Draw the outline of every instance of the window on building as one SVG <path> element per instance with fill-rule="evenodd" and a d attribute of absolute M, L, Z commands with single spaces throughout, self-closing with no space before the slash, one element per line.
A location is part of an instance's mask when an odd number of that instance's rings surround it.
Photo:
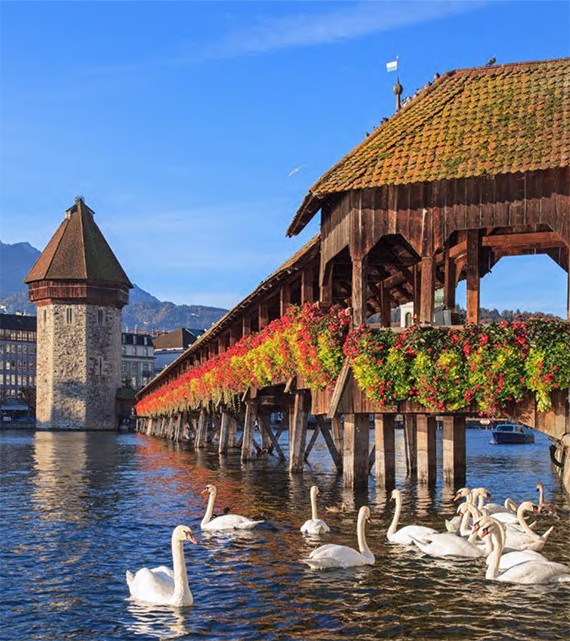
<path fill-rule="evenodd" d="M 100 309 L 99 309 L 97 313 L 98 324 L 101 325 L 104 323 L 104 310 Z"/>
<path fill-rule="evenodd" d="M 70 307 L 69 306 L 66 310 L 66 320 L 67 324 L 71 324 L 73 319 L 72 308 Z"/>

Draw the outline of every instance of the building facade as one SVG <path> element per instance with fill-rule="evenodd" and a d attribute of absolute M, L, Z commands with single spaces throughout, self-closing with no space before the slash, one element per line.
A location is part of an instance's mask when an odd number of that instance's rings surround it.
<path fill-rule="evenodd" d="M 37 391 L 36 420 L 39 427 L 59 429 L 83 429 L 110 430 L 116 427 L 115 399 L 121 380 L 121 309 L 128 301 L 129 290 L 132 285 L 95 222 L 94 213 L 79 197 L 73 206 L 66 211 L 64 220 L 26 277 L 30 300 L 37 305 Z"/>
<path fill-rule="evenodd" d="M 0 404 L 2 408 L 2 415 L 12 418 L 12 415 L 29 415 L 33 411 L 36 383 L 36 317 L 16 314 L 0 314 Z"/>
<path fill-rule="evenodd" d="M 202 329 L 192 329 L 180 328 L 170 332 L 161 334 L 153 338 L 154 350 L 154 369 L 155 373 L 160 372 L 177 358 L 206 331 Z"/>
<path fill-rule="evenodd" d="M 154 375 L 154 363 L 155 359 L 152 335 L 146 334 L 123 332 L 121 336 L 121 378 L 122 386 L 127 386 L 137 391 L 150 382 Z"/>

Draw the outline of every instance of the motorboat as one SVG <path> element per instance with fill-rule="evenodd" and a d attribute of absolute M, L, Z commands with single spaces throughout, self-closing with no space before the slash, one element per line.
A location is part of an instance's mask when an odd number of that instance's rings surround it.
<path fill-rule="evenodd" d="M 495 424 L 492 429 L 491 444 L 530 444 L 535 442 L 535 437 L 532 429 L 520 423 L 506 422 Z"/>

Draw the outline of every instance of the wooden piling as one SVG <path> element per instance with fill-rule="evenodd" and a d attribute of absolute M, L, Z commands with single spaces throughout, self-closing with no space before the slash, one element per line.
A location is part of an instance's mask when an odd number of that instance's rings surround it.
<path fill-rule="evenodd" d="M 417 436 L 416 417 L 412 414 L 406 414 L 404 417 L 404 431 L 406 455 L 406 459 L 407 477 L 415 477 L 417 473 Z"/>
<path fill-rule="evenodd" d="M 294 393 L 293 414 L 289 427 L 289 445 L 290 451 L 289 470 L 292 472 L 300 472 L 303 470 L 308 417 L 308 395 L 306 391 L 301 390 Z"/>
<path fill-rule="evenodd" d="M 230 414 L 224 409 L 221 414 L 220 423 L 220 432 L 218 450 L 219 455 L 226 455 L 228 450 Z"/>
<path fill-rule="evenodd" d="M 419 483 L 434 483 L 436 479 L 436 417 L 425 414 L 418 414 L 416 418 L 417 430 L 417 474 Z"/>
<path fill-rule="evenodd" d="M 244 462 L 254 458 L 254 447 L 253 440 L 255 427 L 255 423 L 257 416 L 257 403 L 254 401 L 246 401 L 246 406 L 243 431 L 241 454 L 241 461 Z"/>
<path fill-rule="evenodd" d="M 388 489 L 395 487 L 395 414 L 375 414 L 375 470 L 376 486 Z"/>
<path fill-rule="evenodd" d="M 465 430 L 466 428 L 464 416 L 444 416 L 443 419 L 443 476 L 445 484 L 454 486 L 455 488 L 464 486 L 466 475 L 466 437 Z"/>
<path fill-rule="evenodd" d="M 196 433 L 195 445 L 196 449 L 201 449 L 206 447 L 207 439 L 207 421 L 208 419 L 206 411 L 204 408 L 202 408 L 199 415 Z"/>
<path fill-rule="evenodd" d="M 343 464 L 344 486 L 348 488 L 367 487 L 368 483 L 369 467 L 369 414 L 346 414 L 344 421 L 344 441 Z"/>

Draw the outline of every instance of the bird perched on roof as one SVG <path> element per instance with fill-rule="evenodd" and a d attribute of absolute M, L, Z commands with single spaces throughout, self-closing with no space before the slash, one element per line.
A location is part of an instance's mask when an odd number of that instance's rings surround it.
<path fill-rule="evenodd" d="M 489 60 L 486 64 L 486 66 L 493 66 L 496 62 L 496 57 L 494 56 L 489 59 Z"/>

